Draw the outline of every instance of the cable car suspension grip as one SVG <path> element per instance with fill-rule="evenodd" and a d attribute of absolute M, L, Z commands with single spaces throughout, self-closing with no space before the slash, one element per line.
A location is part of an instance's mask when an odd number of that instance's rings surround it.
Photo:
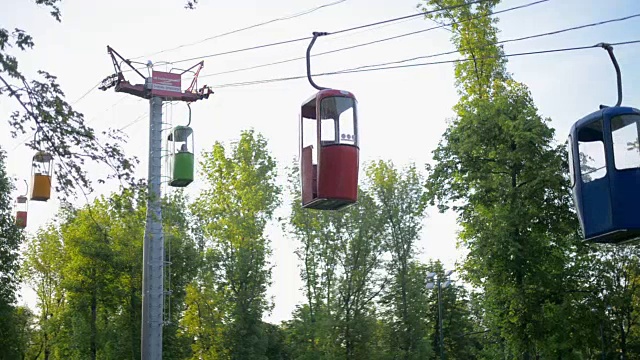
<path fill-rule="evenodd" d="M 321 87 L 316 84 L 313 80 L 311 76 L 310 59 L 310 53 L 313 46 L 318 36 L 323 36 L 329 34 L 326 32 L 313 32 L 313 37 L 307 49 L 306 55 L 307 75 L 308 80 L 312 86 L 318 90 L 323 90 L 328 88 Z"/>
<path fill-rule="evenodd" d="M 187 104 L 189 111 L 189 115 L 187 127 L 189 127 L 191 122 L 192 112 L 190 105 L 190 103 L 189 102 L 185 103 Z"/>
<path fill-rule="evenodd" d="M 621 71 L 619 65 L 613 52 L 613 46 L 607 43 L 600 43 L 595 46 L 601 47 L 607 51 L 614 66 L 616 71 L 617 81 L 617 87 L 618 97 L 617 102 L 615 106 L 617 107 L 621 105 L 622 99 L 622 88 Z M 604 108 L 607 106 L 601 105 L 600 108 Z"/>

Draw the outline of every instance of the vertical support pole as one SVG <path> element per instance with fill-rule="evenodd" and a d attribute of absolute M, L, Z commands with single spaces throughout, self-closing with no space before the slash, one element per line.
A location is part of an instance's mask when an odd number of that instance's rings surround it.
<path fill-rule="evenodd" d="M 143 253 L 143 286 L 142 309 L 142 331 L 141 352 L 143 360 L 157 360 L 162 359 L 162 351 L 164 294 L 163 287 L 164 239 L 162 225 L 161 200 L 161 186 L 162 126 L 162 98 L 153 96 L 150 100 L 149 162 L 148 167 L 148 187 L 147 212 Z"/>
<path fill-rule="evenodd" d="M 440 277 L 439 275 L 437 279 L 438 295 L 438 309 L 439 317 L 438 315 L 439 323 L 439 330 L 440 356 L 441 360 L 445 360 L 444 349 L 444 340 L 443 329 L 442 310 L 441 287 L 441 282 Z"/>

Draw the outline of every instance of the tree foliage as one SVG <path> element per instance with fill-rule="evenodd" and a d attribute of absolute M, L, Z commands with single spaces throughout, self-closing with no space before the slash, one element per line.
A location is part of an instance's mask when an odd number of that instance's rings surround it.
<path fill-rule="evenodd" d="M 427 180 L 413 163 L 401 169 L 385 159 L 365 165 L 357 204 L 337 212 L 303 209 L 300 202 L 300 175 L 297 163 L 289 169 L 288 214 L 283 220 L 285 233 L 296 241 L 304 299 L 283 324 L 268 324 L 262 319 L 273 307 L 266 294 L 271 283 L 270 240 L 267 227 L 280 203 L 282 187 L 277 181 L 277 165 L 262 134 L 244 130 L 233 147 L 216 143 L 200 162 L 204 187 L 193 202 L 179 190 L 162 199 L 166 251 L 164 353 L 166 359 L 265 360 L 388 360 L 439 359 L 441 349 L 448 359 L 630 359 L 640 357 L 640 255 L 633 247 L 585 246 L 578 241 L 579 229 L 571 202 L 564 149 L 553 142 L 554 132 L 538 112 L 528 88 L 508 74 L 502 48 L 497 45 L 497 18 L 490 16 L 500 0 L 493 0 L 428 14 L 432 20 L 450 22 L 453 43 L 466 59 L 454 67 L 460 100 L 454 108 L 455 114 L 434 153 L 435 164 L 427 167 Z M 11 215 L 9 195 L 12 189 L 3 167 L 4 153 L 0 157 L 0 359 L 139 359 L 140 353 L 142 250 L 147 194 L 142 182 L 77 209 L 65 204 L 55 221 L 41 228 L 25 245 L 23 266 L 19 269 L 17 250 L 23 238 Z M 111 140 L 102 144 L 67 102 L 54 77 L 43 71 L 39 80 L 27 80 L 19 71 L 12 47 L 21 51 L 33 48 L 33 40 L 25 31 L 0 29 L 0 92 L 16 98 L 24 107 L 10 118 L 14 135 L 39 128 L 38 134 L 28 146 L 55 152 L 60 185 L 70 189 L 89 188 L 89 180 L 80 168 L 84 158 L 106 162 L 121 180 L 129 181 L 134 162 L 119 151 L 119 134 L 105 133 Z M 445 277 L 441 261 L 420 262 L 417 246 L 428 204 L 458 215 L 459 243 L 467 250 L 460 277 L 439 292 L 426 284 Z M 19 276 L 37 293 L 37 308 L 33 310 L 15 304 Z M 468 4 L 466 0 L 426 0 L 418 7 L 429 10 Z M 59 0 L 34 0 L 60 22 Z M 199 2 L 192 0 L 185 7 L 194 8 Z"/>
<path fill-rule="evenodd" d="M 415 243 L 418 239 L 425 207 L 423 181 L 415 166 L 411 165 L 400 171 L 388 160 L 366 165 L 366 179 L 359 191 L 358 204 L 340 211 L 328 212 L 302 209 L 300 197 L 299 167 L 295 164 L 290 170 L 289 186 L 291 214 L 284 228 L 298 241 L 297 253 L 301 264 L 301 276 L 304 282 L 305 303 L 297 308 L 291 321 L 286 323 L 290 352 L 295 359 L 421 359 L 433 355 L 429 338 L 429 321 L 424 269 L 414 259 Z"/>
<path fill-rule="evenodd" d="M 424 313 L 424 278 L 419 275 L 419 265 L 414 264 L 415 244 L 419 239 L 425 208 L 423 180 L 414 164 L 400 171 L 389 161 L 380 161 L 367 167 L 367 174 L 371 189 L 380 213 L 380 220 L 384 227 L 385 248 L 391 259 L 386 266 L 391 281 L 385 292 L 383 303 L 387 309 L 386 319 L 389 323 L 389 339 L 392 350 L 399 359 L 421 359 L 428 355 L 430 350 L 426 338 L 425 317 L 419 315 Z"/>
<path fill-rule="evenodd" d="M 496 45 L 498 32 L 497 26 L 498 18 L 490 16 L 500 0 L 494 0 L 484 1 L 474 5 L 461 6 L 468 2 L 464 0 L 425 0 L 417 6 L 424 11 L 448 8 L 444 11 L 429 12 L 426 16 L 434 21 L 449 20 L 450 28 L 452 33 L 451 40 L 460 54 L 469 61 L 457 62 L 454 67 L 457 86 L 460 100 L 456 108 L 463 106 L 468 101 L 478 98 L 488 100 L 492 93 L 500 90 L 508 76 L 506 72 L 506 59 L 502 47 Z"/>
<path fill-rule="evenodd" d="M 230 359 L 264 359 L 268 344 L 265 339 L 261 317 L 270 308 L 265 294 L 270 281 L 271 271 L 266 262 L 270 252 L 268 239 L 264 233 L 265 228 L 279 202 L 280 189 L 275 185 L 276 163 L 266 150 L 267 143 L 263 136 L 252 131 L 243 131 L 237 144 L 228 153 L 222 144 L 216 143 L 211 151 L 204 153 L 201 163 L 202 174 L 206 180 L 207 188 L 193 205 L 193 211 L 202 227 L 205 238 L 210 245 L 204 256 L 215 259 L 216 268 L 209 270 L 215 273 L 205 274 L 205 279 L 217 280 L 204 283 L 204 289 L 213 288 L 213 300 L 219 297 L 222 318 L 228 321 L 223 333 L 224 339 L 223 350 Z M 208 313 L 215 316 L 220 310 L 214 310 Z"/>
<path fill-rule="evenodd" d="M 461 226 L 460 240 L 469 250 L 464 266 L 469 280 L 485 292 L 484 305 L 489 326 L 504 338 L 509 352 L 524 359 L 545 354 L 569 355 L 561 345 L 568 338 L 556 336 L 555 332 L 566 330 L 568 317 L 558 317 L 558 312 L 569 300 L 563 287 L 571 275 L 571 259 L 577 248 L 577 224 L 570 209 L 571 201 L 563 148 L 552 144 L 554 132 L 548 125 L 549 120 L 540 117 L 526 86 L 513 80 L 506 72 L 502 49 L 495 45 L 497 30 L 488 16 L 497 2 L 485 2 L 480 5 L 459 8 L 453 12 L 442 12 L 437 15 L 459 23 L 453 27 L 452 38 L 460 53 L 468 56 L 470 60 L 456 65 L 457 86 L 462 98 L 455 108 L 456 116 L 448 127 L 434 154 L 436 165 L 431 168 L 427 188 L 430 199 L 444 211 L 452 204 Z M 427 5 L 447 6 L 461 2 L 432 0 Z"/>
<path fill-rule="evenodd" d="M 387 282 L 381 271 L 383 267 L 384 239 L 383 225 L 375 201 L 368 190 L 360 187 L 358 203 L 343 210 L 328 212 L 305 209 L 301 207 L 299 168 L 296 164 L 290 168 L 289 184 L 291 213 L 285 228 L 299 243 L 296 253 L 302 264 L 301 275 L 305 285 L 303 291 L 307 300 L 305 304 L 297 309 L 293 320 L 287 324 L 292 332 L 293 355 L 303 359 L 358 359 L 378 356 L 371 345 L 376 341 L 376 323 L 375 302 Z"/>
<path fill-rule="evenodd" d="M 12 211 L 12 204 L 11 193 L 14 187 L 6 173 L 5 162 L 6 156 L 4 150 L 0 150 L 0 303 L 7 304 L 12 304 L 15 300 L 15 293 L 19 284 L 18 270 L 19 262 L 18 264 L 19 247 L 23 239 L 23 235 L 15 223 Z"/>
<path fill-rule="evenodd" d="M 25 252 L 25 261 L 22 271 L 27 284 L 36 292 L 38 313 L 35 329 L 31 337 L 31 351 L 35 358 L 54 359 L 85 359 L 98 358 L 136 359 L 140 357 L 140 340 L 142 265 L 142 246 L 146 208 L 146 188 L 140 187 L 98 199 L 85 207 L 77 209 L 69 207 L 61 210 L 58 221 L 43 228 L 28 242 Z M 189 261 L 195 254 L 195 243 L 189 234 L 188 215 L 180 204 L 185 202 L 183 195 L 175 194 L 162 203 L 166 215 L 163 219 L 167 244 L 167 253 L 172 261 L 171 275 L 167 280 L 167 288 L 173 290 L 165 309 L 167 324 L 164 331 L 165 352 L 169 358 L 181 358 L 184 353 L 189 353 L 189 343 L 180 337 L 177 325 L 183 307 L 187 280 L 193 276 L 195 265 Z"/>
<path fill-rule="evenodd" d="M 92 182 L 83 166 L 87 160 L 99 162 L 110 167 L 107 178 L 117 178 L 122 184 L 133 185 L 133 168 L 137 162 L 136 158 L 127 157 L 120 146 L 125 140 L 122 132 L 114 130 L 103 131 L 101 139 L 92 128 L 87 126 L 83 115 L 75 110 L 65 99 L 65 94 L 58 83 L 55 76 L 44 70 L 38 70 L 38 79 L 29 79 L 21 71 L 18 65 L 18 55 L 10 50 L 27 51 L 35 46 L 35 41 L 25 30 L 16 28 L 12 30 L 0 27 L 0 95 L 7 95 L 15 99 L 18 110 L 14 111 L 9 118 L 11 134 L 14 138 L 29 131 L 34 132 L 34 138 L 25 144 L 29 149 L 47 151 L 55 157 L 55 169 L 57 180 L 54 187 L 62 196 L 67 197 L 80 190 L 86 194 L 92 190 Z M 55 20 L 61 23 L 60 0 L 35 0 L 35 3 L 48 9 Z M 104 182 L 106 178 L 99 178 L 98 182 Z"/>
<path fill-rule="evenodd" d="M 0 323 L 0 358 L 11 358 L 21 353 L 21 344 L 18 339 L 20 318 L 18 313 L 19 309 L 15 307 L 16 293 L 20 282 L 19 273 L 19 247 L 23 239 L 23 235 L 15 224 L 12 212 L 11 194 L 13 186 L 6 172 L 5 163 L 6 156 L 4 150 L 0 149 L 0 319 L 4 319 Z"/>

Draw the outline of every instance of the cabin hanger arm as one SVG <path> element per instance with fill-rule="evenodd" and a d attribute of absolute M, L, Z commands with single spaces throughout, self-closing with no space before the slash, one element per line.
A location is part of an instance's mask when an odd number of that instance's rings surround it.
<path fill-rule="evenodd" d="M 600 43 L 595 46 L 601 47 L 607 51 L 614 66 L 616 72 L 617 82 L 617 92 L 618 96 L 617 100 L 616 107 L 620 106 L 622 101 L 622 86 L 621 71 L 618 63 L 613 51 L 613 46 L 607 43 Z M 606 108 L 606 105 L 600 105 L 600 109 Z"/>
<path fill-rule="evenodd" d="M 311 50 L 317 38 L 317 37 L 327 35 L 329 34 L 326 32 L 313 32 L 313 37 L 307 49 L 306 54 L 307 76 L 308 80 L 313 87 L 318 90 L 324 90 L 328 88 L 326 88 L 318 86 L 313 80 L 311 76 L 310 55 Z"/>

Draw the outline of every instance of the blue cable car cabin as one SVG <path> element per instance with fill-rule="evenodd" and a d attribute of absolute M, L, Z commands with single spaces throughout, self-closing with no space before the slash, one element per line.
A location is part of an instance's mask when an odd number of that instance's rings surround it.
<path fill-rule="evenodd" d="M 620 244 L 640 239 L 640 147 L 639 143 L 640 131 L 640 110 L 634 108 L 617 106 L 607 107 L 586 116 L 572 126 L 569 138 L 569 155 L 571 183 L 574 199 L 581 227 L 586 241 L 598 243 L 609 243 Z"/>

